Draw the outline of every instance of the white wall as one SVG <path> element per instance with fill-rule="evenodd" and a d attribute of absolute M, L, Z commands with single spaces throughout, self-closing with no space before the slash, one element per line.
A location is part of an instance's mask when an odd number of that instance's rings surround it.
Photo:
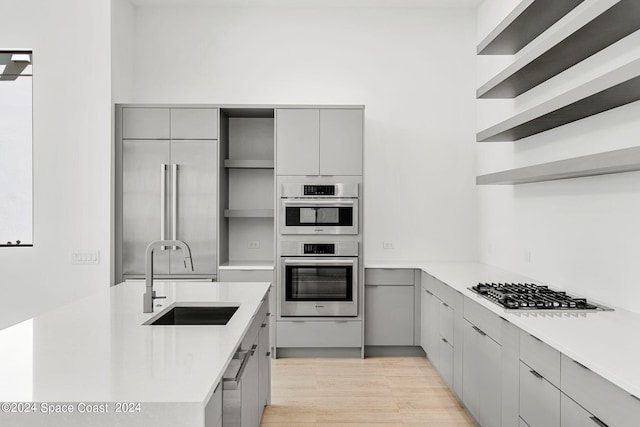
<path fill-rule="evenodd" d="M 110 0 L 5 0 L 0 3 L 0 16 L 4 17 L 0 30 L 0 40 L 4 49 L 33 49 L 33 176 L 34 198 L 34 248 L 0 248 L 0 328 L 4 327 L 109 285 L 110 243 L 109 217 L 110 205 L 110 139 L 111 131 L 110 96 Z M 72 252 L 78 249 L 100 250 L 100 264 L 91 266 L 71 265 Z"/>
<path fill-rule="evenodd" d="M 640 247 L 637 242 L 640 232 L 640 173 L 622 174 L 516 186 L 489 186 L 479 188 L 479 251 L 482 260 L 603 302 L 640 312 L 640 288 L 637 284 L 640 276 Z M 515 142 L 478 144 L 478 169 L 480 174 L 638 145 L 640 103 L 636 102 L 619 108 Z M 636 32 L 612 46 L 513 100 L 478 100 L 478 130 L 484 129 L 512 115 L 553 97 L 640 57 L 640 32 Z M 511 0 L 485 0 L 478 12 L 478 41 L 495 25 L 506 13 L 498 13 L 500 4 Z M 512 61 L 511 57 L 487 57 L 478 59 L 478 85 L 482 84 L 505 63 Z M 595 0 L 587 0 L 549 31 L 550 33 L 598 4 Z M 530 253 L 530 263 L 525 260 L 526 252 Z"/>
<path fill-rule="evenodd" d="M 393 259 L 472 259 L 476 257 L 476 228 L 474 116 L 475 64 L 475 11 L 470 9 L 384 8 L 296 8 L 148 7 L 136 8 L 135 102 L 150 103 L 311 104 L 364 104 L 366 123 L 365 175 L 366 195 L 365 253 L 368 260 Z M 394 242 L 395 250 L 382 250 L 382 240 Z"/>

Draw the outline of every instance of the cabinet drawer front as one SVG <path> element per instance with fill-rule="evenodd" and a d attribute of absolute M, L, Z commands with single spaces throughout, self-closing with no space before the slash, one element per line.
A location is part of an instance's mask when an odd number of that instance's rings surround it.
<path fill-rule="evenodd" d="M 547 381 L 543 378 L 532 373 L 531 368 L 522 362 L 520 362 L 520 417 L 525 420 L 530 427 L 560 427 L 560 390 Z"/>
<path fill-rule="evenodd" d="M 592 414 L 587 411 L 574 401 L 563 393 L 561 393 L 561 427 L 596 427 L 599 425 L 594 421 L 592 419 Z"/>
<path fill-rule="evenodd" d="M 454 340 L 454 312 L 452 308 L 447 304 L 445 302 L 439 301 L 439 331 L 442 338 L 443 338 L 453 346 Z"/>
<path fill-rule="evenodd" d="M 414 269 L 365 269 L 365 285 L 414 285 Z"/>
<path fill-rule="evenodd" d="M 297 348 L 302 347 L 362 347 L 362 321 L 279 321 L 277 324 L 277 346 Z"/>
<path fill-rule="evenodd" d="M 167 108 L 132 108 L 124 107 L 122 121 L 123 119 L 122 130 L 124 139 L 168 139 L 170 136 L 170 110 Z"/>
<path fill-rule="evenodd" d="M 520 333 L 520 359 L 533 369 L 542 375 L 544 378 L 557 387 L 560 387 L 560 352 L 559 352 L 543 342 L 527 333 L 521 330 Z"/>
<path fill-rule="evenodd" d="M 502 340 L 502 319 L 479 304 L 468 298 L 464 298 L 464 318 L 481 330 L 495 341 L 500 344 Z"/>
<path fill-rule="evenodd" d="M 628 393 L 590 370 L 576 363 L 569 357 L 561 355 L 561 384 L 563 392 L 605 423 L 611 427 L 637 427 L 640 419 L 640 401 L 633 397 Z"/>
<path fill-rule="evenodd" d="M 218 109 L 212 108 L 180 108 L 178 109 L 171 109 L 171 138 L 176 139 L 218 139 Z"/>
<path fill-rule="evenodd" d="M 218 281 L 223 282 L 273 282 L 273 270 L 223 270 L 219 270 Z"/>

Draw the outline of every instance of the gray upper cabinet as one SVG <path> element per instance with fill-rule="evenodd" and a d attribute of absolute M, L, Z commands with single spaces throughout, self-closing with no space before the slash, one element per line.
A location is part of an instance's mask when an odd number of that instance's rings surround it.
<path fill-rule="evenodd" d="M 219 110 L 215 108 L 179 108 L 157 107 L 124 107 L 123 112 L 122 138 L 128 139 L 218 139 L 218 120 Z"/>
<path fill-rule="evenodd" d="M 170 109 L 166 108 L 150 108 L 124 107 L 122 117 L 122 137 L 125 139 L 168 139 L 170 136 Z"/>
<path fill-rule="evenodd" d="M 218 109 L 214 108 L 184 108 L 180 109 L 171 109 L 171 126 L 170 133 L 172 139 L 218 139 Z"/>
<path fill-rule="evenodd" d="M 278 175 L 362 175 L 363 139 L 363 109 L 335 109 L 327 108 L 325 109 L 278 109 L 276 116 L 276 166 Z"/>
<path fill-rule="evenodd" d="M 278 175 L 319 175 L 319 136 L 320 126 L 318 109 L 278 109 L 276 113 L 276 166 Z"/>
<path fill-rule="evenodd" d="M 322 109 L 320 113 L 320 175 L 362 175 L 363 141 L 363 111 L 346 109 Z"/>

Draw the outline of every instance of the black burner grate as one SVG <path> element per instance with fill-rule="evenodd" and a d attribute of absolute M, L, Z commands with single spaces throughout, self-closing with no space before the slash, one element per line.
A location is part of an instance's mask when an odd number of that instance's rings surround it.
<path fill-rule="evenodd" d="M 504 308 L 511 309 L 542 310 L 593 310 L 602 309 L 602 307 L 588 303 L 586 299 L 572 297 L 561 291 L 557 291 L 550 289 L 546 286 L 526 283 L 479 283 L 470 289 Z"/>

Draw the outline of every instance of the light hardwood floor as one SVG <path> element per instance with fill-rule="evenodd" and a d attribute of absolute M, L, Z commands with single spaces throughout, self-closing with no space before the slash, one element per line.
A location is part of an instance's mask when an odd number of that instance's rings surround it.
<path fill-rule="evenodd" d="M 265 408 L 261 423 L 262 427 L 303 427 L 374 426 L 473 427 L 475 424 L 438 375 L 425 357 L 373 357 L 362 359 L 302 358 L 278 359 L 272 361 L 272 404 Z"/>

